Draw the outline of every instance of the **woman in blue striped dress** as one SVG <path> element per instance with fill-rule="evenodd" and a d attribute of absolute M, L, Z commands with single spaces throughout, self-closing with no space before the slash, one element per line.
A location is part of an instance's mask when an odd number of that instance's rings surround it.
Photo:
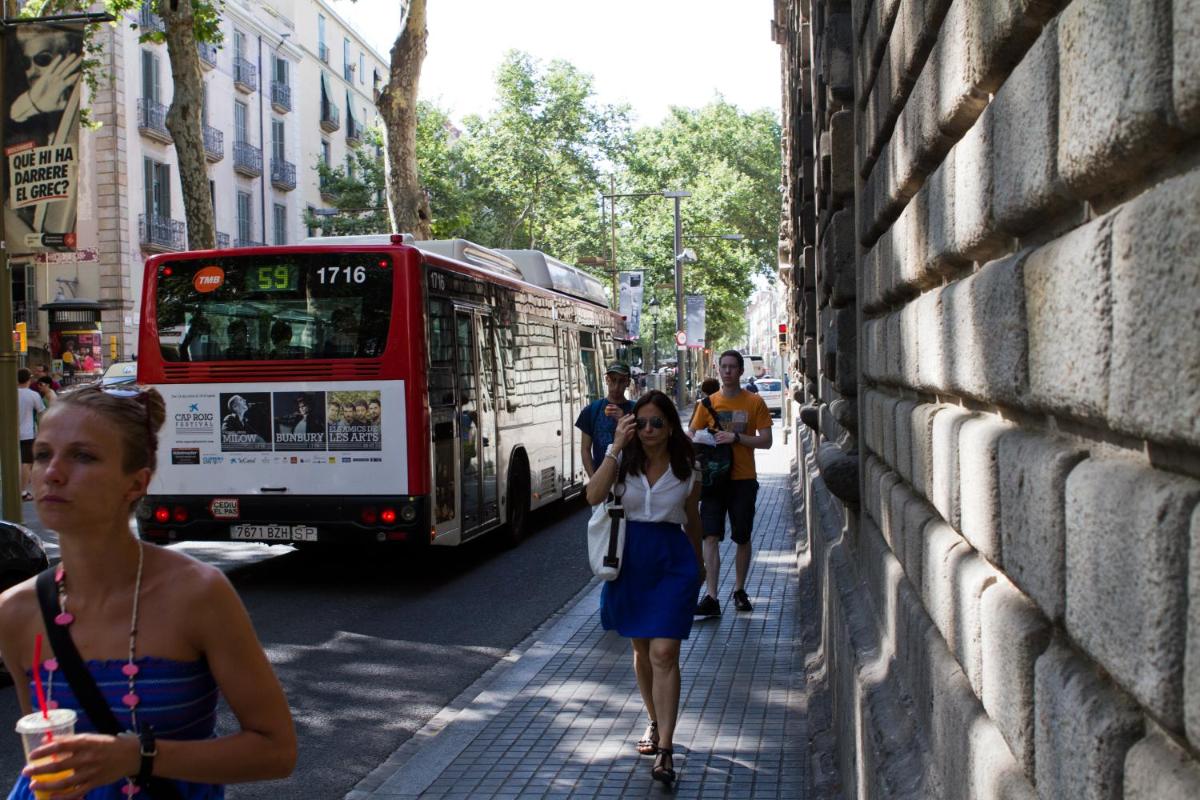
<path fill-rule="evenodd" d="M 213 800 L 224 797 L 223 784 L 286 777 L 295 766 L 296 740 L 287 701 L 234 589 L 220 571 L 179 553 L 142 542 L 129 532 L 129 512 L 145 493 L 154 471 L 158 431 L 166 415 L 163 400 L 155 390 L 116 393 L 89 387 L 65 396 L 46 413 L 34 444 L 33 486 L 40 522 L 58 533 L 62 560 L 53 578 L 59 606 L 52 624 L 65 628 L 123 732 L 115 736 L 94 732 L 98 726 L 83 711 L 52 653 L 44 649 L 40 663 L 33 664 L 35 639 L 47 635 L 33 578 L 0 595 L 0 650 L 13 677 L 23 713 L 33 710 L 31 681 L 18 679 L 37 670 L 45 688 L 47 707 L 74 708 L 79 714 L 75 735 L 58 737 L 30 753 L 31 760 L 50 759 L 24 769 L 8 798 L 34 800 L 34 788 L 46 796 L 110 800 L 175 796 L 190 800 Z M 238 731 L 219 737 L 213 734 L 218 693 L 224 696 L 239 723 Z M 66 772 L 60 779 L 38 778 Z"/>
<path fill-rule="evenodd" d="M 639 398 L 631 414 L 618 421 L 613 444 L 587 486 L 587 498 L 592 505 L 603 502 L 616 483 L 624 486 L 622 501 L 627 521 L 625 546 L 618 578 L 604 585 L 601 600 L 601 625 L 631 639 L 635 675 L 650 720 L 645 735 L 637 744 L 639 753 L 656 755 L 651 777 L 670 786 L 676 779 L 673 761 L 673 741 L 680 697 L 680 642 L 691 634 L 695 592 L 703 578 L 701 550 L 702 531 L 698 507 L 701 486 L 694 473 L 692 443 L 683 430 L 674 404 L 663 392 L 653 390 Z"/>

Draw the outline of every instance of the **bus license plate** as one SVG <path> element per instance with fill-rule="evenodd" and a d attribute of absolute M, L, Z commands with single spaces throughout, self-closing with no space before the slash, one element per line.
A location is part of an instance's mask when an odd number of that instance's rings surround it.
<path fill-rule="evenodd" d="M 233 525 L 230 530 L 232 539 L 239 540 L 278 541 L 317 541 L 317 528 L 303 525 L 290 526 L 286 525 Z"/>

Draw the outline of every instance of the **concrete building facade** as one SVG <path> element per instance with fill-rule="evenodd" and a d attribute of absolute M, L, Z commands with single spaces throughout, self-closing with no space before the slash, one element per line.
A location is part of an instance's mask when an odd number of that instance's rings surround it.
<path fill-rule="evenodd" d="M 843 797 L 966 798 L 1200 798 L 1200 122 L 1200 3 L 1195 0 L 927 0 L 776 0 L 773 34 L 782 51 L 785 184 L 780 274 L 788 284 L 796 400 L 803 404 L 797 439 L 798 482 L 808 529 L 799 557 L 817 574 Z"/>
<path fill-rule="evenodd" d="M 379 123 L 373 100 L 388 77 L 388 63 L 322 0 L 227 1 L 221 25 L 223 44 L 199 46 L 205 91 L 204 136 L 219 247 L 294 243 L 305 237 L 304 210 L 326 205 L 316 163 L 344 164 L 352 149 L 363 146 L 365 130 Z M 166 44 L 138 43 L 139 31 L 162 26 L 160 18 L 144 9 L 115 26 L 102 26 L 101 75 L 111 75 L 87 101 L 99 129 L 82 131 L 77 252 L 13 257 L 17 319 L 29 323 L 32 352 L 47 343 L 47 315 L 37 307 L 56 298 L 99 300 L 106 343 L 116 336 L 117 361 L 136 355 L 143 263 L 150 254 L 187 249 L 186 225 L 175 150 L 165 120 L 173 93 Z"/>

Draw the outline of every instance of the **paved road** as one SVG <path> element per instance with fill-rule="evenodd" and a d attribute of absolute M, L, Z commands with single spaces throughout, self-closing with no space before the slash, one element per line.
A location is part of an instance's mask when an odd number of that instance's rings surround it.
<path fill-rule="evenodd" d="M 409 554 L 331 561 L 327 556 L 252 545 L 186 546 L 201 558 L 221 562 L 241 595 L 288 694 L 300 738 L 299 766 L 288 781 L 231 787 L 230 798 L 340 798 L 431 718 L 586 585 L 591 577 L 584 557 L 586 508 L 578 501 L 534 514 L 534 534 L 517 549 L 505 550 L 485 541 L 452 551 L 436 550 L 418 557 Z M 16 775 L 22 762 L 14 735 L 11 747 L 0 748 L 0 775 Z M 18 713 L 12 690 L 0 690 L 0 719 L 16 720 Z M 235 722 L 223 706 L 220 730 L 229 730 Z"/>

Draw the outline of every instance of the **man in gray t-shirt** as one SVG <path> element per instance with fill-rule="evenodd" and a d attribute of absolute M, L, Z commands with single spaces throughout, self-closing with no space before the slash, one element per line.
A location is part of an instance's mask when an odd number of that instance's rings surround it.
<path fill-rule="evenodd" d="M 33 459 L 33 443 L 36 433 L 36 417 L 47 409 L 40 395 L 30 388 L 31 373 L 28 369 L 22 368 L 17 371 L 18 419 L 18 434 L 20 449 L 20 482 L 23 501 L 33 499 L 30 488 Z"/>

